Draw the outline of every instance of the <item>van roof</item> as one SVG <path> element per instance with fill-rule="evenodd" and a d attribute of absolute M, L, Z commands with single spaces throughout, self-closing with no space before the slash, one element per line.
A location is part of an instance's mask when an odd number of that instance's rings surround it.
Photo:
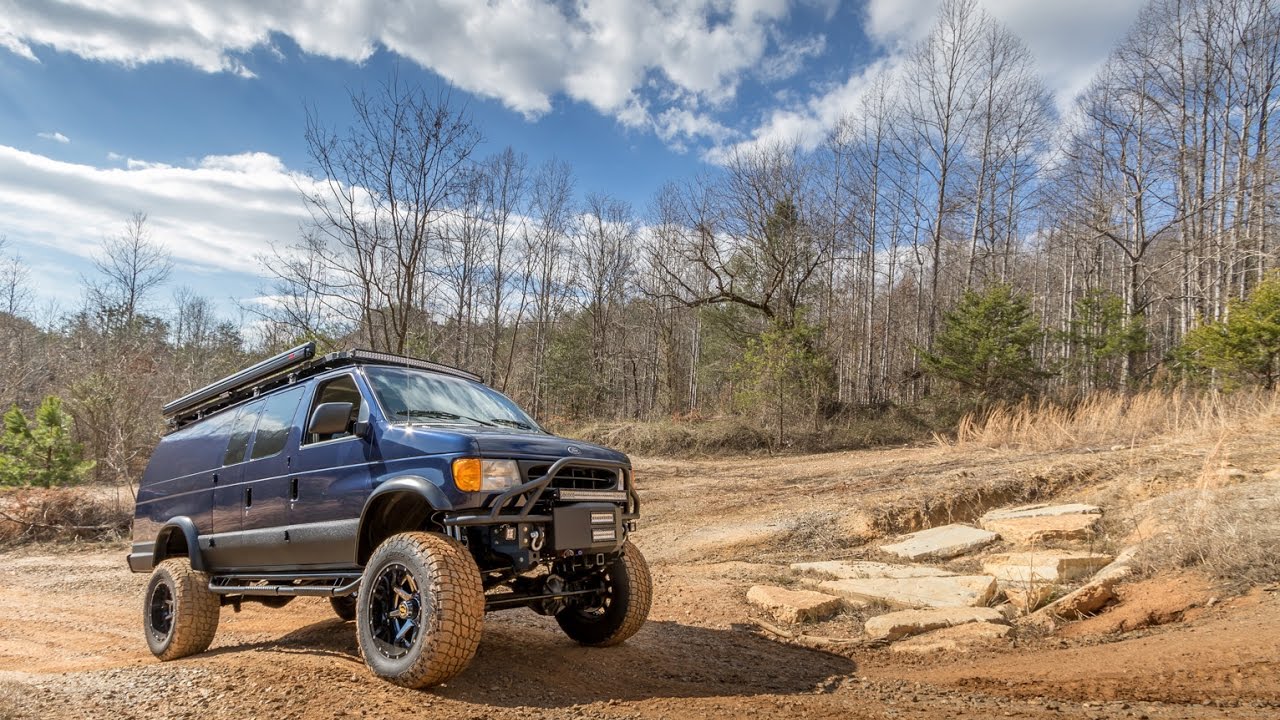
<path fill-rule="evenodd" d="M 418 368 L 482 383 L 482 377 L 460 369 L 416 358 L 363 349 L 354 349 L 329 353 L 319 358 L 315 357 L 316 343 L 308 342 L 257 363 L 165 404 L 161 410 L 172 430 L 200 420 L 218 411 L 277 388 L 337 367 L 370 364 Z"/>

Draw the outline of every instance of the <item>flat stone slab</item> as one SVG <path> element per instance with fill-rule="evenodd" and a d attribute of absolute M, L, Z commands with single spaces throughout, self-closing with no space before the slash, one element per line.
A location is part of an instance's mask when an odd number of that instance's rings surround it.
<path fill-rule="evenodd" d="M 909 609 L 913 608 L 964 607 L 984 606 L 991 600 L 997 589 L 996 579 L 989 576 L 951 576 L 941 577 L 858 579 L 846 579 L 817 582 L 815 586 L 820 590 L 856 601 L 868 603 L 881 603 L 892 608 Z"/>
<path fill-rule="evenodd" d="M 1006 620 L 999 610 L 987 607 L 968 607 L 964 608 L 939 608 L 916 610 L 905 610 L 888 613 L 867 619 L 863 629 L 869 639 L 892 642 L 908 636 L 917 635 L 938 629 L 971 623 L 1002 623 Z"/>
<path fill-rule="evenodd" d="M 1031 613 L 1047 602 L 1059 590 L 1056 585 L 1031 582 L 1033 583 L 1016 583 L 1000 586 L 1009 603 L 1019 614 L 1024 615 Z"/>
<path fill-rule="evenodd" d="M 983 571 L 1008 584 L 1050 584 L 1070 581 L 1087 577 L 1105 566 L 1113 560 L 1112 556 L 1097 553 L 1045 550 L 1032 552 L 999 554 L 986 557 L 983 562 Z"/>
<path fill-rule="evenodd" d="M 1049 542 L 1068 542 L 1089 540 L 1095 535 L 1101 516 L 1097 514 L 1076 513 L 1063 515 L 984 519 L 981 524 L 984 529 L 997 533 L 1007 542 L 1018 544 L 1033 545 Z"/>
<path fill-rule="evenodd" d="M 992 510 L 981 517 L 982 524 L 992 520 L 999 520 L 1034 517 L 1045 517 L 1078 514 L 1101 514 L 1102 510 L 1098 506 L 1077 503 L 1057 505 L 1038 504 L 1019 506 Z"/>
<path fill-rule="evenodd" d="M 949 559 L 979 549 L 997 540 L 997 533 L 962 524 L 952 524 L 920 531 L 903 536 L 896 543 L 880 546 L 881 551 L 911 560 L 936 559 Z"/>
<path fill-rule="evenodd" d="M 825 619 L 840 611 L 844 604 L 843 599 L 837 596 L 806 590 L 792 590 L 780 587 L 756 585 L 750 588 L 747 593 L 748 602 L 770 613 L 777 620 L 788 623 L 795 623 Z"/>
<path fill-rule="evenodd" d="M 934 577 L 954 576 L 957 574 L 940 568 L 921 565 L 899 565 L 867 561 L 856 561 L 839 560 L 815 562 L 793 563 L 790 567 L 795 572 L 814 572 L 833 576 L 840 579 L 866 579 Z"/>
<path fill-rule="evenodd" d="M 1013 631 L 1009 626 L 987 623 L 972 623 L 937 630 L 906 639 L 890 647 L 891 653 L 930 654 L 944 652 L 966 652 L 994 644 L 1011 635 Z"/>

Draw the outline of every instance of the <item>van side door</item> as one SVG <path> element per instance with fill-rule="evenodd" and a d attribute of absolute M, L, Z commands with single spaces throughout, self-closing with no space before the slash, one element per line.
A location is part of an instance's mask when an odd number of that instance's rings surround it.
<path fill-rule="evenodd" d="M 353 567 L 360 514 L 372 487 L 372 468 L 378 457 L 372 439 L 354 434 L 355 422 L 369 422 L 370 402 L 354 371 L 319 380 L 301 422 L 303 432 L 294 463 L 290 516 L 291 550 L 295 564 L 339 568 Z M 322 436 L 305 433 L 317 405 L 329 402 L 347 402 L 352 404 L 351 420 L 345 432 Z"/>
<path fill-rule="evenodd" d="M 210 473 L 213 496 L 208 542 L 203 548 L 205 561 L 211 569 L 223 570 L 240 567 L 248 560 L 242 528 L 244 512 L 245 490 L 243 470 L 249 447 L 264 401 L 259 400 L 239 408 L 230 426 L 220 465 Z"/>
<path fill-rule="evenodd" d="M 263 569 L 289 565 L 287 524 L 291 479 L 292 449 L 297 447 L 297 415 L 305 387 L 300 385 L 289 389 L 276 392 L 265 397 L 245 462 L 240 466 L 242 474 L 242 532 L 246 555 L 241 564 Z"/>

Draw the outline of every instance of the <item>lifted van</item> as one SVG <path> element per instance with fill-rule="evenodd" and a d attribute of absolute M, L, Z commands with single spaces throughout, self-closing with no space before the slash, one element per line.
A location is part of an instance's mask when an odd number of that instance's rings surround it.
<path fill-rule="evenodd" d="M 463 671 L 477 651 L 485 611 L 524 607 L 555 618 L 567 636 L 584 645 L 607 646 L 623 642 L 642 627 L 651 605 L 651 579 L 645 560 L 628 538 L 640 513 L 630 463 L 623 453 L 550 435 L 509 399 L 470 373 L 426 361 L 361 349 L 315 357 L 315 343 L 306 343 L 169 403 L 163 409 L 169 424 L 149 463 L 139 488 L 129 565 L 134 572 L 151 572 L 142 608 L 145 637 L 154 655 L 165 661 L 205 651 L 214 637 L 221 607 L 251 601 L 282 609 L 294 596 L 325 596 L 341 619 L 355 622 L 361 655 L 373 673 L 401 686 L 422 687 L 443 682 Z"/>

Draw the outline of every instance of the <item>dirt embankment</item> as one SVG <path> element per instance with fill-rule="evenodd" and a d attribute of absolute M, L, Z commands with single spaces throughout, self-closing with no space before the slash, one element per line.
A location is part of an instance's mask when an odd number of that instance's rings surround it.
<path fill-rule="evenodd" d="M 950 519 L 966 519 L 992 505 L 1050 495 L 1127 509 L 1198 478 L 1209 456 L 1203 446 L 1172 445 L 1105 453 L 1045 454 L 921 448 L 768 459 L 687 462 L 643 460 L 637 464 L 646 517 L 636 540 L 653 564 L 656 587 L 651 621 L 635 638 L 617 649 L 590 649 L 573 645 L 551 621 L 523 610 L 489 615 L 478 657 L 468 671 L 445 687 L 423 692 L 400 689 L 373 679 L 359 661 L 352 624 L 339 621 L 323 600 L 297 599 L 280 611 L 249 604 L 238 614 L 225 607 L 217 639 L 205 654 L 162 665 L 151 657 L 140 634 L 142 577 L 128 574 L 122 546 L 75 549 L 32 548 L 0 554 L 0 718 L 121 717 L 315 717 L 560 718 L 831 717 L 961 718 L 1024 717 L 1275 718 L 1280 713 L 1280 593 L 1260 588 L 1241 598 L 1208 602 L 1217 586 L 1188 579 L 1180 608 L 1151 606 L 1152 597 L 1170 595 L 1169 587 L 1128 585 L 1118 608 L 1055 636 L 1024 635 L 997 649 L 916 657 L 863 647 L 840 656 L 777 643 L 751 627 L 744 594 L 751 584 L 780 581 L 787 562 L 857 554 L 859 536 Z M 1230 460 L 1249 474 L 1277 465 L 1272 442 L 1260 437 L 1233 440 Z M 1133 530 L 1139 519 L 1121 511 L 1108 514 L 1106 544 Z M 824 633 L 857 632 L 860 620 L 846 614 L 827 624 Z"/>

